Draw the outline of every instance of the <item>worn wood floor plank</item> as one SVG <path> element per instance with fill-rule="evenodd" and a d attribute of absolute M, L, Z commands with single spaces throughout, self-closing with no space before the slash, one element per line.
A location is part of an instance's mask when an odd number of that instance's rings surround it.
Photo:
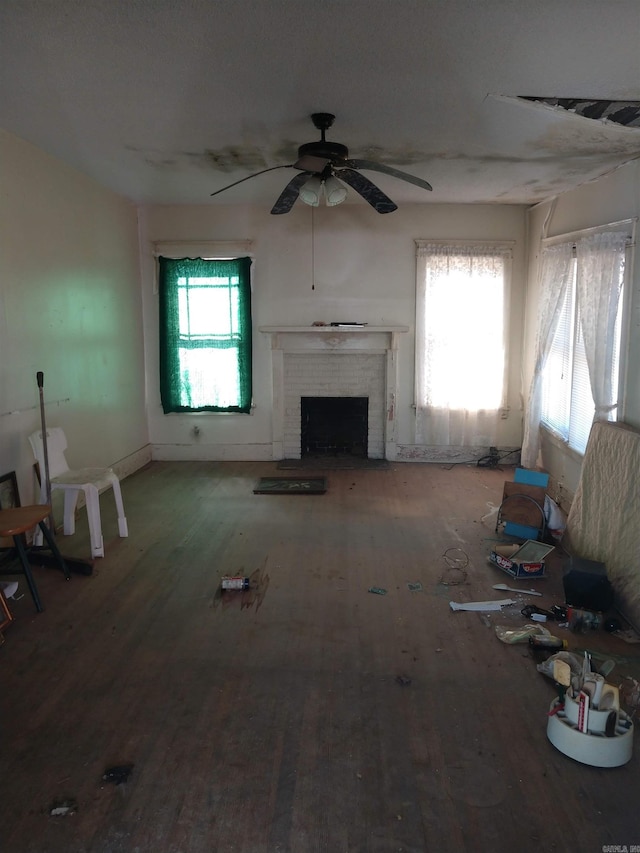
<path fill-rule="evenodd" d="M 122 483 L 131 536 L 119 540 L 114 507 L 102 497 L 106 556 L 91 575 L 66 581 L 54 569 L 34 569 L 46 610 L 38 616 L 28 595 L 12 605 L 16 618 L 0 651 L 2 669 L 0 783 L 2 853 L 232 853 L 353 853 L 600 850 L 603 844 L 640 844 L 636 807 L 640 778 L 636 756 L 624 767 L 606 770 L 580 765 L 557 752 L 546 739 L 546 711 L 555 691 L 538 672 L 527 647 L 500 644 L 492 629 L 502 618 L 522 624 L 519 607 L 483 620 L 475 613 L 452 613 L 447 602 L 502 597 L 490 585 L 510 580 L 485 561 L 496 532 L 481 522 L 490 504 L 497 505 L 512 471 L 395 463 L 386 470 L 325 471 L 330 488 L 323 496 L 253 495 L 259 477 L 278 475 L 276 463 L 155 463 Z M 640 674 L 640 651 L 601 633 L 587 638 L 567 634 L 571 643 L 618 655 L 619 665 L 609 680 Z M 548 578 L 538 582 L 546 605 L 563 600 L 559 561 L 550 558 Z M 79 557 L 88 554 L 86 522 L 81 513 L 76 536 L 59 540 L 64 553 Z M 221 595 L 219 578 L 225 573 L 252 576 L 252 590 Z M 118 787 L 101 780 L 107 766 L 133 762 L 132 779 Z M 50 817 L 51 805 L 67 798 L 78 802 L 74 816 Z M 450 568 L 444 554 L 460 548 L 469 559 L 464 571 Z M 367 592 L 372 586 L 386 588 L 386 596 Z"/>

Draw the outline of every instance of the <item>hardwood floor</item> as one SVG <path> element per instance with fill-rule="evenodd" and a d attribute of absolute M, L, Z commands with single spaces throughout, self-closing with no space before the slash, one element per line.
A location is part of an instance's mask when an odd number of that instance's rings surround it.
<path fill-rule="evenodd" d="M 46 612 L 38 615 L 28 594 L 11 606 L 15 616 L 2 648 L 0 788 L 2 853 L 343 853 L 381 853 L 429 851 L 600 851 L 603 845 L 640 844 L 638 755 L 621 768 L 601 769 L 579 764 L 558 752 L 546 738 L 547 710 L 554 695 L 553 684 L 538 673 L 527 646 L 507 646 L 496 639 L 494 624 L 524 622 L 518 607 L 490 617 L 450 610 L 448 602 L 502 597 L 491 585 L 512 580 L 486 562 L 495 531 L 481 521 L 513 472 L 458 465 L 392 464 L 388 470 L 327 471 L 328 491 L 322 496 L 253 495 L 258 477 L 279 476 L 276 463 L 221 463 L 156 463 L 122 482 L 130 536 L 120 540 L 110 495 L 101 498 L 106 552 L 90 577 L 74 575 L 68 583 L 55 569 L 34 568 Z M 640 649 L 598 632 L 587 638 L 563 632 L 573 648 L 582 644 L 618 661 L 610 682 L 632 675 L 640 680 Z M 537 582 L 546 606 L 563 601 L 559 556 L 551 555 L 547 578 Z M 85 517 L 81 512 L 76 536 L 58 539 L 63 553 L 80 557 L 89 554 Z M 445 586 L 440 579 L 463 581 L 462 572 L 448 570 L 443 555 L 448 548 L 462 548 L 469 558 L 465 583 Z M 252 590 L 220 594 L 222 574 L 251 575 Z M 106 767 L 133 763 L 131 778 L 119 786 L 102 780 Z M 72 802 L 75 813 L 52 817 L 51 808 Z M 367 592 L 371 586 L 386 588 L 386 596 Z"/>

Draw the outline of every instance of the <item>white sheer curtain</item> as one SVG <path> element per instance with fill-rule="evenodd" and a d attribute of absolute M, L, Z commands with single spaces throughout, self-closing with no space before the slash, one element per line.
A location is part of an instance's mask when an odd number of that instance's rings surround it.
<path fill-rule="evenodd" d="M 591 390 L 595 407 L 595 420 L 608 420 L 613 418 L 613 413 L 617 406 L 617 388 L 612 387 L 615 332 L 626 244 L 629 234 L 622 232 L 602 232 L 579 240 L 576 244 L 578 302 Z"/>
<path fill-rule="evenodd" d="M 447 244 L 418 242 L 417 257 L 416 320 L 416 443 L 435 446 L 489 446 L 495 444 L 500 410 L 504 403 L 506 364 L 505 330 L 507 282 L 512 248 L 503 244 Z"/>
<path fill-rule="evenodd" d="M 540 445 L 539 427 L 541 416 L 542 386 L 542 372 L 552 344 L 565 294 L 572 272 L 573 244 L 568 242 L 543 249 L 540 272 L 540 293 L 538 305 L 538 325 L 536 339 L 536 360 L 528 398 L 525 408 L 524 439 L 521 454 L 521 464 L 528 469 L 536 466 Z"/>

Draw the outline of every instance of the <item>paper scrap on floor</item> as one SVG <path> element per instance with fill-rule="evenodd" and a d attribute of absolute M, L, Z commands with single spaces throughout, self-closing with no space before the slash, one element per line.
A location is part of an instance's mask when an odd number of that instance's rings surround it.
<path fill-rule="evenodd" d="M 514 599 L 501 599 L 503 600 L 483 601 L 460 603 L 451 601 L 449 602 L 451 610 L 456 611 L 499 611 L 503 606 L 516 603 Z"/>

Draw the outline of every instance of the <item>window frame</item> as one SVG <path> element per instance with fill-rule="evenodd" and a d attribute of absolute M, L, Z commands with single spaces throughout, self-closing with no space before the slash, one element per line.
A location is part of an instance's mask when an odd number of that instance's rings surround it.
<path fill-rule="evenodd" d="M 559 446 L 581 461 L 587 448 L 583 450 L 571 442 L 571 417 L 574 392 L 574 378 L 576 371 L 575 351 L 578 338 L 580 312 L 578 303 L 576 239 L 586 234 L 610 230 L 628 223 L 614 223 L 608 227 L 589 229 L 569 235 L 564 235 L 543 241 L 543 245 L 556 245 L 560 243 L 572 243 L 574 270 L 571 285 L 573 295 L 572 306 L 570 354 L 571 381 L 568 388 L 568 398 L 567 437 L 554 425 L 545 420 L 544 405 L 544 367 L 542 374 L 542 397 L 540 413 L 540 428 Z M 629 234 L 624 254 L 624 268 L 616 323 L 618 327 L 617 380 L 616 394 L 617 400 L 615 415 L 611 422 L 624 422 L 626 377 L 628 360 L 629 319 L 629 311 L 631 280 L 635 225 L 634 221 L 634 228 Z"/>
<path fill-rule="evenodd" d="M 252 314 L 252 257 L 168 257 L 159 253 L 157 257 L 159 306 L 160 382 L 160 397 L 164 414 L 250 414 L 253 407 L 252 380 L 253 343 Z M 173 281 L 168 281 L 165 277 L 171 267 L 180 264 L 186 267 L 190 264 L 201 266 L 208 263 L 215 264 L 219 271 L 220 265 L 234 264 L 239 278 L 238 285 L 240 336 L 237 346 L 239 368 L 243 377 L 240 388 L 240 398 L 236 405 L 220 406 L 212 403 L 196 406 L 184 405 L 176 400 L 182 380 L 179 363 L 180 317 L 178 306 L 180 302 L 180 274 L 172 271 Z M 214 340 L 216 336 L 211 334 L 210 339 Z M 229 280 L 233 276 L 230 269 Z"/>
<path fill-rule="evenodd" d="M 502 343 L 504 354 L 502 376 L 502 387 L 500 404 L 495 410 L 500 413 L 501 420 L 509 416 L 510 343 L 513 276 L 515 241 L 508 240 L 426 239 L 415 239 L 418 255 L 430 246 L 474 251 L 477 257 L 484 256 L 488 257 L 499 256 L 503 257 L 504 269 L 502 288 Z M 424 339 L 423 318 L 420 314 L 417 296 L 414 311 L 416 330 L 416 337 L 414 357 L 414 408 L 420 408 L 420 396 L 417 385 L 417 378 L 420 368 L 419 362 L 424 360 L 424 353 L 419 350 L 419 338 Z M 489 408 L 476 410 L 482 412 L 494 410 Z"/>

